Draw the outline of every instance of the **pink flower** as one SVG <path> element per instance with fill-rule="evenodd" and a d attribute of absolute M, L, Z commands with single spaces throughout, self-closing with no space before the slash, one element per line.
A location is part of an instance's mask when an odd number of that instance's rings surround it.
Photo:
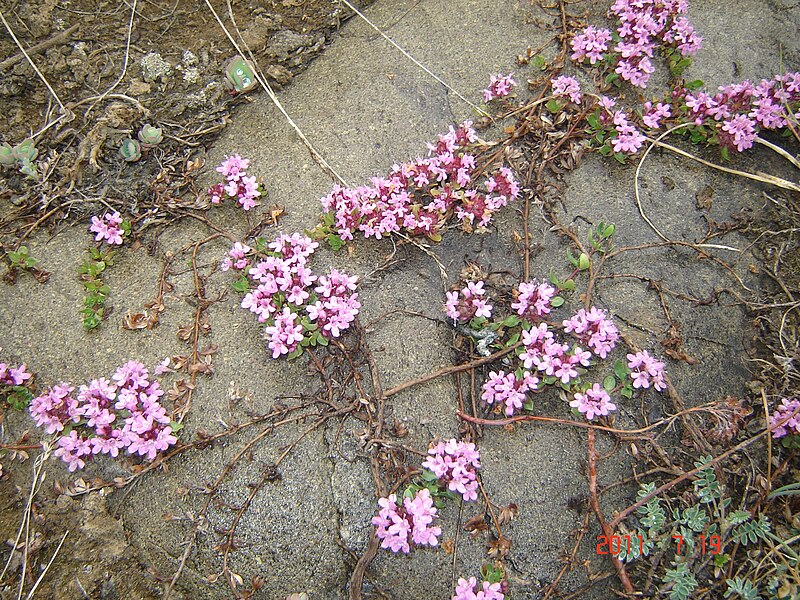
<path fill-rule="evenodd" d="M 283 354 L 287 354 L 295 350 L 300 341 L 303 339 L 303 328 L 301 324 L 297 323 L 297 315 L 291 311 L 288 307 L 284 307 L 282 312 L 275 317 L 275 324 L 265 328 L 265 334 L 270 340 L 268 344 L 269 348 L 273 351 L 272 358 L 277 358 Z"/>
<path fill-rule="evenodd" d="M 475 593 L 475 589 L 478 584 L 476 577 L 470 577 L 469 579 L 459 578 L 455 591 L 455 595 L 450 600 L 504 600 L 505 596 L 502 592 L 502 584 L 498 582 L 496 583 L 490 583 L 486 581 L 481 582 L 479 591 Z"/>
<path fill-rule="evenodd" d="M 378 502 L 380 509 L 378 515 L 371 520 L 376 527 L 376 537 L 382 541 L 381 547 L 396 552 L 402 551 L 406 553 L 410 552 L 411 544 L 436 546 L 441 532 L 440 527 L 430 525 L 437 516 L 437 510 L 433 504 L 433 500 L 428 489 L 420 489 L 413 499 L 405 497 L 402 505 L 398 506 L 396 494 L 392 494 L 387 498 L 381 498 Z"/>
<path fill-rule="evenodd" d="M 516 83 L 512 77 L 513 73 L 504 76 L 500 74 L 491 76 L 489 85 L 483 92 L 484 101 L 488 102 L 494 99 L 506 97 L 510 95 L 512 87 L 516 85 Z"/>
<path fill-rule="evenodd" d="M 249 160 L 244 158 L 237 154 L 235 154 L 226 158 L 216 169 L 216 171 L 222 174 L 227 179 L 237 181 L 244 173 L 249 166 Z"/>
<path fill-rule="evenodd" d="M 453 291 L 445 293 L 447 300 L 445 306 L 445 311 L 448 316 L 458 322 L 465 323 L 476 317 L 483 317 L 487 318 L 491 317 L 493 306 L 489 304 L 485 298 L 484 281 L 468 282 L 467 286 L 460 291 Z"/>
<path fill-rule="evenodd" d="M 93 216 L 90 231 L 96 234 L 95 241 L 104 241 L 110 245 L 122 245 L 124 232 L 121 226 L 122 218 L 119 212 L 113 213 L 106 213 L 103 218 Z"/>
<path fill-rule="evenodd" d="M 333 229 L 343 241 L 352 240 L 354 232 L 359 231 L 366 237 L 380 238 L 400 231 L 413 236 L 426 236 L 436 239 L 450 215 L 455 214 L 464 229 L 469 231 L 486 227 L 497 210 L 518 195 L 519 187 L 507 169 L 491 176 L 485 182 L 487 189 L 495 188 L 495 195 L 488 196 L 476 187 L 475 158 L 469 146 L 478 139 L 470 121 L 466 121 L 457 128 L 451 126 L 446 134 L 439 135 L 437 143 L 428 143 L 429 156 L 393 166 L 387 178 L 373 177 L 371 185 L 354 188 L 344 188 L 335 184 L 329 195 L 321 199 L 324 210 L 333 217 Z M 421 207 L 418 203 L 422 197 L 428 202 Z"/>
<path fill-rule="evenodd" d="M 9 380 L 13 385 L 18 386 L 24 385 L 26 381 L 30 379 L 32 375 L 26 371 L 26 365 L 22 363 L 22 365 L 8 369 L 7 373 L 6 384 Z"/>
<path fill-rule="evenodd" d="M 422 467 L 434 473 L 442 483 L 447 485 L 449 490 L 460 493 L 465 501 L 476 500 L 478 486 L 476 469 L 480 468 L 480 455 L 473 443 L 459 442 L 454 439 L 445 442 L 440 442 L 434 447 L 428 450 L 429 457 L 423 462 Z"/>
<path fill-rule="evenodd" d="M 651 102 L 646 102 L 644 105 L 645 112 L 643 115 L 643 121 L 649 128 L 658 129 L 660 126 L 660 120 L 663 118 L 669 118 L 671 115 L 671 107 L 667 104 L 657 103 L 654 109 Z"/>
<path fill-rule="evenodd" d="M 800 435 L 800 401 L 794 398 L 790 399 L 782 398 L 781 403 L 769 418 L 769 426 L 775 439 L 789 435 Z"/>
<path fill-rule="evenodd" d="M 592 306 L 588 312 L 584 309 L 580 309 L 574 316 L 563 322 L 565 332 L 572 333 L 577 338 L 588 345 L 592 351 L 601 358 L 605 358 L 614 347 L 619 337 L 619 332 L 611 320 L 607 318 L 607 312 Z"/>
<path fill-rule="evenodd" d="M 77 431 L 73 429 L 68 436 L 62 436 L 58 441 L 58 448 L 54 451 L 54 456 L 62 458 L 69 466 L 69 471 L 72 472 L 85 466 L 85 462 L 82 457 L 92 455 L 91 440 L 80 437 Z"/>
<path fill-rule="evenodd" d="M 536 390 L 539 382 L 538 378 L 527 372 L 521 380 L 517 379 L 514 373 L 496 372 L 492 371 L 482 387 L 483 391 L 482 399 L 487 405 L 504 404 L 506 416 L 512 416 L 516 411 L 521 409 L 526 399 L 526 392 Z"/>
<path fill-rule="evenodd" d="M 523 282 L 518 286 L 519 294 L 516 302 L 512 303 L 511 307 L 524 319 L 533 322 L 550 313 L 551 309 L 551 302 L 556 293 L 556 289 L 547 283 L 541 283 L 535 279 L 529 282 Z"/>
<path fill-rule="evenodd" d="M 64 382 L 45 393 L 32 399 L 28 411 L 38 427 L 45 427 L 47 433 L 51 434 L 63 431 L 68 423 L 79 423 L 81 416 L 78 403 L 70 394 L 75 389 Z"/>
<path fill-rule="evenodd" d="M 571 60 L 581 62 L 588 58 L 592 65 L 603 58 L 602 54 L 608 50 L 608 43 L 612 38 L 610 31 L 606 29 L 599 29 L 589 26 L 580 34 L 575 36 L 572 40 L 571 45 L 574 53 L 571 56 Z"/>
<path fill-rule="evenodd" d="M 732 118 L 723 122 L 722 131 L 729 135 L 728 142 L 740 152 L 753 146 L 756 135 L 754 123 L 745 115 L 739 114 Z"/>
<path fill-rule="evenodd" d="M 583 393 L 575 393 L 574 400 L 570 402 L 570 406 L 578 409 L 579 412 L 585 415 L 588 420 L 592 420 L 598 416 L 604 416 L 608 415 L 610 411 L 616 410 L 616 405 L 612 403 L 608 394 L 599 384 L 595 383 L 592 387 L 588 389 Z"/>
<path fill-rule="evenodd" d="M 237 154 L 226 158 L 216 169 L 220 173 L 226 178 L 225 184 L 218 183 L 208 190 L 211 203 L 219 205 L 225 196 L 236 199 L 243 209 L 247 211 L 257 206 L 256 198 L 262 194 L 255 176 L 247 176 L 246 170 L 249 166 L 249 160 L 243 158 Z"/>
<path fill-rule="evenodd" d="M 220 268 L 224 271 L 232 269 L 241 271 L 249 266 L 249 262 L 245 255 L 253 251 L 250 247 L 239 242 L 235 242 L 229 251 L 228 256 L 223 261 Z"/>
<path fill-rule="evenodd" d="M 582 97 L 579 83 L 575 78 L 566 76 L 561 76 L 552 80 L 551 79 L 552 91 L 555 96 L 565 96 L 569 98 L 572 103 L 581 104 Z"/>
<path fill-rule="evenodd" d="M 666 383 L 664 377 L 664 364 L 656 360 L 649 355 L 647 351 L 642 351 L 635 354 L 627 354 L 628 366 L 631 370 L 631 377 L 633 381 L 634 388 L 649 388 L 651 383 L 656 390 L 661 391 L 666 388 Z"/>

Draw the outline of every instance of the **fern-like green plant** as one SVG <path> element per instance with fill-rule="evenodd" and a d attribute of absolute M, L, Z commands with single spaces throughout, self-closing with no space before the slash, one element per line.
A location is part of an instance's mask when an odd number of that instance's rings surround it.
<path fill-rule="evenodd" d="M 698 583 L 694 575 L 689 570 L 685 563 L 678 563 L 675 569 L 667 569 L 664 577 L 662 581 L 666 584 L 671 583 L 673 584 L 669 594 L 670 600 L 687 600 L 691 594 L 697 587 Z"/>
<path fill-rule="evenodd" d="M 648 531 L 648 537 L 652 538 L 658 535 L 666 522 L 666 514 L 658 497 L 654 497 L 645 504 L 637 509 L 637 512 L 643 516 L 640 522 Z M 642 484 L 641 488 L 637 494 L 637 499 L 640 500 L 655 490 L 655 483 Z"/>
<path fill-rule="evenodd" d="M 698 478 L 694 482 L 695 493 L 701 503 L 710 503 L 720 499 L 722 496 L 724 489 L 719 483 L 713 468 L 709 467 L 700 471 L 697 476 Z M 712 460 L 711 456 L 703 456 L 701 460 L 694 463 L 695 467 L 701 467 Z"/>
<path fill-rule="evenodd" d="M 734 541 L 745 546 L 752 543 L 756 543 L 757 541 L 766 539 L 771 530 L 771 525 L 768 517 L 762 513 L 760 513 L 757 520 L 748 520 L 735 526 L 732 536 Z"/>
<path fill-rule="evenodd" d="M 726 580 L 727 588 L 723 598 L 731 598 L 735 594 L 743 600 L 759 600 L 758 587 L 748 580 L 738 577 Z"/>

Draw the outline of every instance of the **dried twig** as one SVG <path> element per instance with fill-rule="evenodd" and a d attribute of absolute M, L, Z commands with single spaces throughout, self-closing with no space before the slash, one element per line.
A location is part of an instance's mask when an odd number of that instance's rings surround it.
<path fill-rule="evenodd" d="M 26 49 L 28 57 L 43 51 L 66 40 L 73 33 L 79 28 L 80 23 L 76 23 L 67 29 L 58 33 L 50 38 Z M 27 57 L 21 52 L 0 62 L 0 71 L 5 71 Z"/>

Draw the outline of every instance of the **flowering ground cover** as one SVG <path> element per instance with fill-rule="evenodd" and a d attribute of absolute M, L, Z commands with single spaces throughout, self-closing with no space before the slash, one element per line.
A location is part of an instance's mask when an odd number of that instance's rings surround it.
<path fill-rule="evenodd" d="M 663 58 L 676 67 L 702 43 L 723 39 L 718 30 L 692 29 L 682 2 L 662 3 L 643 18 L 640 4 L 619 1 L 606 21 L 570 16 L 570 32 L 539 65 L 534 49 L 479 69 L 472 93 L 505 129 L 505 136 L 486 130 L 478 115 L 434 124 L 432 134 L 412 139 L 381 168 L 354 142 L 345 182 L 318 181 L 308 199 L 297 192 L 308 182 L 304 148 L 287 164 L 283 139 L 271 155 L 252 127 L 264 114 L 243 111 L 240 124 L 207 161 L 203 209 L 178 207 L 186 222 L 166 224 L 141 213 L 128 233 L 116 215 L 100 206 L 49 244 L 34 235 L 12 260 L 18 284 L 3 290 L 4 402 L 30 402 L 28 411 L 7 410 L 3 425 L 19 436 L 3 440 L 4 486 L 23 479 L 52 429 L 51 459 L 32 466 L 36 499 L 26 511 L 31 537 L 14 542 L 18 520 L 0 520 L 10 544 L 6 584 L 28 591 L 42 572 L 42 589 L 112 594 L 84 570 L 91 526 L 102 524 L 115 561 L 148 565 L 142 597 L 371 597 L 387 592 L 399 598 L 608 597 L 616 591 L 667 597 L 791 597 L 793 592 L 791 448 L 796 428 L 791 349 L 795 281 L 786 277 L 791 244 L 769 251 L 755 216 L 761 206 L 792 211 L 790 190 L 766 191 L 656 156 L 644 163 L 640 198 L 632 193 L 633 170 L 655 134 L 680 124 L 702 143 L 705 158 L 748 161 L 737 146 L 764 123 L 750 113 L 775 102 L 792 80 L 769 72 L 755 103 L 736 110 L 759 124 L 732 132 L 720 110 L 689 123 L 694 98 L 717 110 L 698 87 L 675 99 L 638 97 L 639 84 L 656 85 Z M 109 300 L 90 333 L 81 322 L 82 289 Z M 744 346 L 754 317 L 762 328 L 757 370 L 746 372 Z M 369 85 L 408 85 L 395 63 L 391 78 L 373 64 Z M 397 19 L 392 35 L 456 18 L 447 11 L 425 26 Z M 604 164 L 591 158 L 565 176 L 589 149 L 621 156 Z M 360 130 L 319 116 L 319 134 Z M 310 77 L 295 93 L 308 104 L 309 87 L 336 77 Z M 31 256 L 53 273 L 47 285 L 38 283 Z M 636 202 L 665 234 L 657 236 L 636 213 Z M 758 156 L 759 168 L 788 167 L 770 154 Z M 373 89 L 350 81 L 344 101 Z M 619 43 L 623 61 L 609 64 L 603 54 Z M 107 502 L 121 524 L 88 503 Z M 376 110 L 396 105 L 383 89 Z M 88 519 L 69 526 L 58 510 Z M 354 75 L 350 53 L 340 79 Z M 564 13 L 542 11 L 558 25 Z M 336 117 L 366 120 L 367 112 Z M 77 258 L 91 248 L 85 269 Z"/>

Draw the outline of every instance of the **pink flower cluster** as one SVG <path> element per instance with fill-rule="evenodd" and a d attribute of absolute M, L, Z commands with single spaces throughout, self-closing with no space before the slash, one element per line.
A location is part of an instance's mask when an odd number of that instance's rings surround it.
<path fill-rule="evenodd" d="M 257 206 L 256 198 L 262 194 L 255 176 L 247 176 L 246 170 L 249 166 L 249 159 L 242 158 L 238 153 L 226 158 L 215 170 L 220 173 L 226 178 L 226 182 L 214 185 L 208 191 L 212 204 L 219 204 L 227 197 L 236 199 L 245 211 L 249 210 Z"/>
<path fill-rule="evenodd" d="M 619 337 L 619 332 L 614 324 L 607 316 L 606 311 L 592 306 L 589 311 L 581 309 L 571 318 L 563 322 L 565 332 L 571 333 L 578 339 L 587 344 L 592 351 L 601 358 L 605 358 L 614 347 Z"/>
<path fill-rule="evenodd" d="M 96 234 L 95 241 L 104 241 L 110 245 L 121 245 L 123 242 L 123 237 L 125 233 L 121 226 L 123 219 L 119 212 L 110 213 L 106 213 L 103 217 L 93 216 L 90 231 Z"/>
<path fill-rule="evenodd" d="M 551 309 L 551 302 L 556 293 L 556 289 L 547 283 L 541 283 L 535 279 L 529 282 L 521 282 L 518 289 L 519 293 L 516 302 L 511 305 L 518 315 L 530 322 L 534 322 L 550 313 Z"/>
<path fill-rule="evenodd" d="M 741 151 L 751 148 L 759 129 L 775 130 L 786 127 L 791 120 L 797 119 L 800 114 L 800 72 L 788 72 L 783 75 L 778 75 L 771 79 L 763 79 L 757 86 L 747 81 L 720 87 L 718 93 L 712 96 L 704 92 L 691 93 L 682 89 L 675 90 L 674 95 L 682 99 L 684 103 L 681 108 L 687 119 L 698 125 L 712 126 L 716 131 L 720 145 L 733 150 Z"/>
<path fill-rule="evenodd" d="M 574 394 L 574 399 L 570 403 L 570 407 L 577 408 L 580 413 L 585 415 L 588 420 L 592 420 L 598 416 L 606 416 L 611 411 L 616 410 L 616 405 L 612 403 L 609 394 L 598 384 L 594 382 L 593 386 L 582 393 L 579 392 Z"/>
<path fill-rule="evenodd" d="M 70 472 L 84 467 L 87 460 L 100 453 L 116 457 L 123 448 L 130 454 L 137 454 L 152 462 L 158 453 L 177 443 L 165 408 L 159 402 L 164 393 L 157 380 L 150 381 L 147 369 L 140 362 L 130 361 L 115 371 L 111 381 L 105 378 L 95 379 L 79 388 L 77 398 L 72 395 L 75 388 L 65 383 L 56 386 L 31 401 L 29 412 L 39 427 L 44 427 L 48 434 L 62 433 L 55 454 L 68 463 Z"/>
<path fill-rule="evenodd" d="M 490 318 L 494 307 L 486 302 L 484 284 L 483 280 L 475 282 L 468 282 L 466 287 L 460 291 L 451 291 L 446 293 L 446 299 L 445 312 L 452 319 L 460 323 L 464 323 L 468 322 L 475 317 L 481 317 Z"/>
<path fill-rule="evenodd" d="M 429 457 L 422 463 L 422 467 L 434 473 L 442 484 L 446 484 L 449 490 L 460 493 L 464 501 L 476 500 L 478 485 L 476 469 L 480 468 L 480 455 L 474 443 L 462 442 L 452 439 L 447 442 L 440 442 L 434 447 L 428 450 Z"/>
<path fill-rule="evenodd" d="M 454 596 L 450 600 L 504 600 L 505 596 L 501 591 L 502 587 L 502 583 L 489 583 L 487 580 L 482 582 L 477 592 L 475 591 L 478 584 L 476 577 L 471 577 L 468 579 L 460 578 L 456 587 Z"/>
<path fill-rule="evenodd" d="M 483 90 L 483 97 L 485 102 L 488 102 L 494 99 L 506 97 L 510 95 L 512 87 L 516 85 L 516 83 L 513 78 L 513 73 L 504 76 L 500 74 L 490 76 L 490 82 L 488 87 Z"/>
<path fill-rule="evenodd" d="M 788 435 L 800 435 L 800 400 L 783 398 L 781 403 L 769 418 L 769 425 L 772 430 L 773 438 L 779 438 Z"/>
<path fill-rule="evenodd" d="M 501 404 L 505 405 L 504 411 L 507 416 L 511 416 L 518 410 L 522 408 L 528 391 L 536 390 L 539 382 L 538 378 L 526 371 L 522 379 L 517 379 L 515 373 L 506 373 L 502 370 L 497 372 L 490 372 L 489 377 L 482 387 L 483 391 L 482 400 L 488 405 Z"/>
<path fill-rule="evenodd" d="M 651 384 L 657 391 L 661 391 L 666 388 L 664 368 L 664 363 L 657 360 L 650 356 L 647 351 L 642 351 L 634 354 L 627 354 L 628 366 L 631 370 L 630 375 L 633 381 L 634 388 L 649 388 Z"/>
<path fill-rule="evenodd" d="M 568 97 L 570 101 L 576 104 L 580 104 L 582 99 L 580 84 L 575 78 L 567 76 L 559 76 L 551 81 L 552 91 L 555 96 L 561 96 Z"/>
<path fill-rule="evenodd" d="M 441 532 L 440 527 L 430 525 L 437 516 L 437 510 L 434 506 L 430 491 L 424 488 L 419 490 L 413 499 L 405 497 L 402 504 L 398 506 L 396 494 L 392 494 L 387 498 L 382 498 L 378 501 L 380 508 L 378 515 L 371 520 L 376 527 L 376 535 L 381 541 L 381 547 L 396 552 L 402 551 L 406 554 L 410 552 L 411 544 L 420 545 L 436 546 Z"/>
<path fill-rule="evenodd" d="M 610 140 L 614 151 L 629 154 L 634 154 L 639 150 L 646 139 L 635 126 L 630 123 L 626 114 L 624 111 L 616 111 L 613 116 L 613 121 L 617 135 Z"/>
<path fill-rule="evenodd" d="M 642 118 L 645 125 L 653 129 L 657 129 L 660 128 L 662 118 L 668 118 L 672 116 L 671 108 L 670 105 L 659 102 L 654 106 L 650 101 L 644 103 L 644 110 Z"/>
<path fill-rule="evenodd" d="M 590 366 L 591 353 L 575 345 L 570 354 L 570 346 L 557 341 L 545 322 L 522 332 L 522 339 L 524 350 L 518 355 L 524 369 L 531 369 L 535 366 L 540 372 L 549 377 L 554 377 L 563 384 L 567 384 L 578 378 L 579 374 L 577 370 L 578 365 L 586 367 Z"/>
<path fill-rule="evenodd" d="M 252 252 L 252 248 L 240 242 L 235 242 L 229 251 L 227 256 L 222 262 L 220 266 L 223 271 L 234 270 L 241 271 L 248 267 L 250 263 L 247 257 L 248 253 Z"/>
<path fill-rule="evenodd" d="M 355 188 L 346 188 L 336 185 L 328 196 L 321 199 L 324 210 L 334 216 L 334 229 L 342 240 L 353 240 L 353 232 L 360 231 L 366 237 L 380 238 L 401 231 L 413 236 L 425 235 L 437 240 L 449 216 L 454 213 L 465 230 L 486 227 L 496 211 L 518 196 L 520 189 L 510 170 L 505 167 L 488 177 L 484 184 L 486 194 L 478 190 L 475 180 L 476 158 L 471 152 L 477 136 L 469 120 L 455 129 L 451 126 L 447 134 L 440 135 L 437 144 L 428 144 L 429 156 L 394 166 L 387 178 L 372 178 L 372 185 Z"/>
<path fill-rule="evenodd" d="M 583 62 L 587 57 L 592 65 L 603 59 L 603 53 L 608 50 L 608 44 L 612 39 L 611 32 L 607 29 L 597 29 L 593 26 L 589 26 L 580 34 L 575 36 L 571 42 L 573 53 L 570 59 L 577 62 Z"/>
<path fill-rule="evenodd" d="M 282 235 L 268 245 L 268 256 L 252 265 L 248 255 L 253 250 L 238 242 L 232 247 L 223 263 L 222 269 L 246 270 L 250 281 L 254 285 L 243 298 L 241 306 L 257 315 L 259 322 L 266 323 L 265 334 L 274 359 L 290 353 L 317 333 L 326 339 L 337 338 L 354 320 L 361 306 L 356 291 L 357 277 L 349 276 L 334 269 L 328 275 L 316 276 L 306 264 L 319 244 L 306 236 L 296 233 L 289 235 Z"/>
<path fill-rule="evenodd" d="M 688 19 L 680 14 L 688 12 L 688 2 L 684 0 L 616 0 L 610 9 L 610 13 L 616 16 L 619 20 L 617 32 L 620 39 L 613 51 L 619 54 L 615 70 L 623 79 L 638 87 L 645 88 L 654 70 L 651 59 L 659 45 L 675 49 L 683 58 L 694 54 L 702 47 L 702 38 L 697 35 Z"/>
<path fill-rule="evenodd" d="M 14 367 L 0 361 L 0 386 L 22 386 L 33 377 L 31 373 L 27 372 L 27 368 L 25 364 Z"/>

